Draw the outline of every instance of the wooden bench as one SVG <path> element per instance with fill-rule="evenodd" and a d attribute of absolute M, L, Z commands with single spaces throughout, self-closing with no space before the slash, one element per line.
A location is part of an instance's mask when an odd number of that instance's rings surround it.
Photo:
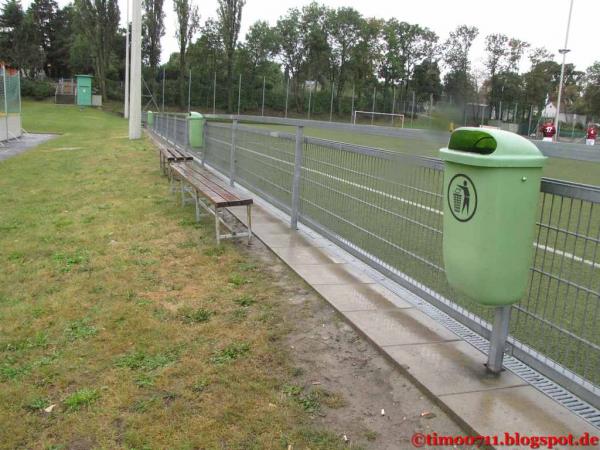
<path fill-rule="evenodd" d="M 215 216 L 215 229 L 217 244 L 220 244 L 220 239 L 247 237 L 249 245 L 252 237 L 252 225 L 251 210 L 253 203 L 253 199 L 243 194 L 209 171 L 195 164 L 187 164 L 183 162 L 175 162 L 170 164 L 173 177 L 170 178 L 172 185 L 178 181 L 180 185 L 179 189 L 182 197 L 182 206 L 186 201 L 186 195 L 190 196 L 194 202 L 196 210 L 196 220 L 200 221 L 200 206 Z M 247 209 L 247 232 L 236 232 L 223 220 L 223 212 L 226 208 L 245 205 Z M 230 232 L 224 235 L 220 233 L 221 225 Z"/>
<path fill-rule="evenodd" d="M 151 138 L 158 149 L 161 169 L 164 174 L 170 177 L 170 164 L 174 162 L 191 161 L 193 160 L 193 156 L 183 150 L 172 147 L 166 144 L 153 133 L 150 133 Z"/>
<path fill-rule="evenodd" d="M 192 161 L 193 157 L 185 152 L 181 150 L 163 145 L 159 145 L 159 149 L 160 165 L 164 173 L 168 175 L 169 169 L 169 165 L 174 162 L 179 162 Z"/>

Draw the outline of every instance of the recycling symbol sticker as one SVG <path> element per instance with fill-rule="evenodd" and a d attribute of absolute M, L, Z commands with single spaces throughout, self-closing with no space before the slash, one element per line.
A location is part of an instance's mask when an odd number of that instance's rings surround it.
<path fill-rule="evenodd" d="M 474 215 L 477 208 L 477 192 L 474 184 L 470 178 L 463 174 L 456 174 L 450 181 L 447 194 L 448 204 L 452 214 L 459 222 L 468 222 Z"/>

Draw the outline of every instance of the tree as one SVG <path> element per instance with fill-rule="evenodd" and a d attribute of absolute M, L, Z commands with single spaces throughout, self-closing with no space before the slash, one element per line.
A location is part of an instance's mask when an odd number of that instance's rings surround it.
<path fill-rule="evenodd" d="M 43 54 L 39 46 L 36 42 L 36 37 L 35 28 L 30 16 L 24 14 L 19 0 L 8 0 L 3 6 L 0 15 L 0 53 L 5 61 L 12 66 L 23 70 L 31 75 L 34 75 L 35 70 L 41 67 L 43 59 Z"/>
<path fill-rule="evenodd" d="M 395 19 L 392 19 L 385 24 L 383 34 L 385 46 L 385 53 L 384 62 L 380 71 L 383 76 L 386 87 L 390 81 L 396 82 L 403 81 L 404 87 L 408 92 L 408 86 L 413 76 L 415 66 L 426 60 L 433 60 L 437 52 L 437 46 L 438 36 L 433 32 L 427 28 L 405 22 L 399 22 Z"/>
<path fill-rule="evenodd" d="M 287 15 L 279 18 L 275 30 L 279 47 L 279 55 L 282 60 L 286 78 L 292 77 L 293 81 L 292 87 L 297 110 L 300 106 L 299 90 L 300 82 L 299 77 L 303 62 L 305 52 L 304 43 L 301 38 L 300 27 L 301 12 L 296 8 L 288 9 Z"/>
<path fill-rule="evenodd" d="M 442 91 L 442 85 L 440 79 L 440 69 L 437 61 L 434 61 L 430 59 L 426 59 L 425 61 L 415 66 L 413 74 L 413 89 L 421 95 L 433 95 L 435 100 L 440 98 Z"/>
<path fill-rule="evenodd" d="M 587 113 L 598 118 L 600 117 L 600 61 L 597 61 L 586 70 L 585 79 L 586 86 L 585 87 L 583 97 L 583 102 Z"/>
<path fill-rule="evenodd" d="M 485 37 L 487 56 L 485 64 L 489 72 L 489 84 L 490 88 L 489 103 L 495 105 L 499 100 L 499 90 L 497 75 L 502 69 L 503 61 L 508 54 L 508 50 L 507 46 L 509 39 L 505 34 L 492 34 Z"/>
<path fill-rule="evenodd" d="M 54 27 L 56 23 L 55 18 L 58 6 L 55 0 L 34 0 L 31 4 L 27 12 L 33 22 L 35 31 L 36 41 L 43 51 L 46 56 L 51 53 L 55 35 L 55 31 Z M 43 64 L 46 75 L 51 75 L 46 57 Z"/>
<path fill-rule="evenodd" d="M 112 53 L 117 40 L 117 33 L 120 16 L 118 4 L 118 0 L 75 0 L 75 6 L 78 18 L 78 28 L 80 33 L 85 36 L 90 46 L 94 63 L 96 78 L 99 84 L 101 93 L 104 100 L 107 98 L 107 85 L 106 81 Z"/>
<path fill-rule="evenodd" d="M 142 25 L 142 51 L 143 61 L 150 67 L 152 90 L 156 96 L 156 70 L 160 61 L 161 49 L 161 38 L 165 35 L 164 22 L 165 15 L 163 8 L 164 4 L 164 0 L 144 0 L 143 4 L 144 8 L 144 13 Z"/>
<path fill-rule="evenodd" d="M 219 21 L 219 27 L 225 52 L 227 83 L 227 103 L 229 112 L 233 111 L 233 69 L 235 61 L 235 51 L 237 44 L 241 23 L 242 11 L 245 4 L 245 0 L 218 0 L 218 8 L 217 12 Z"/>
<path fill-rule="evenodd" d="M 445 90 L 447 94 L 451 96 L 456 104 L 463 104 L 468 101 L 474 94 L 474 88 L 470 72 L 470 64 L 469 53 L 474 41 L 479 33 L 477 27 L 470 27 L 466 25 L 461 25 L 451 32 L 445 44 L 444 62 L 450 69 L 444 78 Z"/>
<path fill-rule="evenodd" d="M 193 5 L 192 0 L 173 0 L 174 8 L 177 16 L 178 24 L 176 35 L 179 45 L 179 99 L 180 107 L 184 109 L 185 90 L 185 86 L 184 82 L 187 70 L 186 59 L 186 52 L 188 47 L 199 28 L 199 14 L 197 5 Z"/>
<path fill-rule="evenodd" d="M 328 33 L 328 40 L 330 49 L 331 73 L 332 71 L 331 81 L 336 82 L 337 110 L 339 112 L 341 108 L 341 103 L 342 95 L 348 76 L 352 54 L 360 42 L 361 31 L 364 29 L 364 20 L 358 11 L 347 7 L 341 7 L 334 11 L 329 11 L 326 17 Z"/>

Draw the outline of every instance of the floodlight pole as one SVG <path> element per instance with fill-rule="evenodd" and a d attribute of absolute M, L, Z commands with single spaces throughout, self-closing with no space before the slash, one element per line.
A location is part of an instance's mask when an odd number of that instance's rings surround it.
<path fill-rule="evenodd" d="M 570 5 L 566 31 L 565 38 L 564 47 L 558 51 L 562 54 L 562 60 L 558 94 L 556 113 L 554 124 L 557 131 L 555 137 L 556 141 L 558 141 L 560 124 L 560 109 L 565 68 L 566 54 L 570 51 L 567 47 L 568 45 L 568 41 L 572 12 L 574 0 L 570 0 Z"/>
<path fill-rule="evenodd" d="M 125 70 L 125 84 L 124 107 L 124 118 L 127 119 L 129 118 L 129 94 L 130 76 L 129 72 L 130 62 L 129 28 L 129 0 L 126 0 L 127 5 L 126 8 L 126 47 Z"/>
<path fill-rule="evenodd" d="M 131 48 L 131 80 L 129 118 L 129 139 L 139 139 L 142 137 L 141 120 L 141 0 L 132 0 L 132 25 Z"/>

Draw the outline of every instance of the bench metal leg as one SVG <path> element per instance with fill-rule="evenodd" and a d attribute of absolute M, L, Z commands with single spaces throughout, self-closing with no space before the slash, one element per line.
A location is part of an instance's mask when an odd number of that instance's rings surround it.
<path fill-rule="evenodd" d="M 220 245 L 220 232 L 219 215 L 219 211 L 215 205 L 214 209 L 215 223 L 215 228 L 217 245 Z"/>
<path fill-rule="evenodd" d="M 248 245 L 250 245 L 252 236 L 252 217 L 251 212 L 252 204 L 248 204 L 250 205 L 247 205 L 247 220 L 248 240 Z"/>
<path fill-rule="evenodd" d="M 185 197 L 184 182 L 182 178 L 180 181 L 181 203 L 181 206 L 184 207 L 185 205 Z"/>
<path fill-rule="evenodd" d="M 196 221 L 197 223 L 200 222 L 200 207 L 199 203 L 198 192 L 195 190 L 193 191 L 194 193 L 195 207 Z"/>

